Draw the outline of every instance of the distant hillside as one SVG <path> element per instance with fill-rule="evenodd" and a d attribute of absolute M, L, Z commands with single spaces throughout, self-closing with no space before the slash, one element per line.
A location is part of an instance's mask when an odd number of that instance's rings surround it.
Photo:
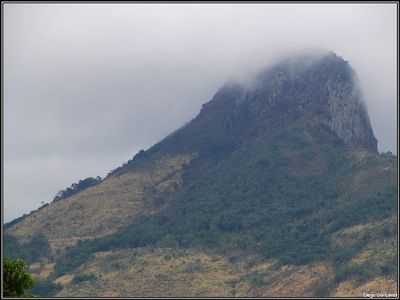
<path fill-rule="evenodd" d="M 377 153 L 377 144 L 355 72 L 347 62 L 333 53 L 304 55 L 288 58 L 260 72 L 249 86 L 233 83 L 226 83 L 189 123 L 146 151 L 141 151 L 131 160 L 94 184 L 69 194 L 60 201 L 55 201 L 7 227 L 6 254 L 25 257 L 40 247 L 49 247 L 45 255 L 30 256 L 31 268 L 41 282 L 36 292 L 41 295 L 98 297 L 105 296 L 250 296 L 254 297 L 295 296 L 362 296 L 362 292 L 397 292 L 397 156 Z"/>

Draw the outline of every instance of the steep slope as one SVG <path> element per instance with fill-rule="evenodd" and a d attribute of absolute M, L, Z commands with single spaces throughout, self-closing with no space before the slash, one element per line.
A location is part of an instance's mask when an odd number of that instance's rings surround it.
<path fill-rule="evenodd" d="M 22 242 L 27 242 L 36 234 L 41 233 L 47 237 L 53 254 L 66 247 L 75 245 L 80 240 L 91 239 L 116 232 L 121 227 L 125 226 L 141 215 L 146 215 L 154 213 L 159 209 L 159 205 L 155 205 L 157 194 L 175 190 L 181 183 L 180 171 L 191 160 L 189 155 L 177 155 L 173 156 L 166 156 L 149 164 L 144 168 L 117 176 L 108 177 L 104 181 L 97 185 L 65 199 L 52 202 L 7 230 L 7 233 L 17 238 Z"/>
<path fill-rule="evenodd" d="M 28 248 L 38 244 L 31 241 L 39 233 L 49 240 L 51 252 L 42 258 L 44 269 L 54 270 L 44 278 L 62 285 L 51 292 L 60 295 L 103 296 L 109 293 L 116 296 L 197 296 L 302 296 L 351 294 L 359 285 L 377 282 L 393 287 L 397 262 L 395 253 L 396 171 L 396 156 L 377 154 L 377 144 L 354 72 L 346 61 L 330 52 L 318 55 L 307 55 L 286 59 L 258 74 L 250 86 L 231 82 L 222 87 L 191 122 L 113 172 L 99 184 L 65 199 L 52 203 L 9 227 L 6 232 L 10 236 L 9 249 L 23 243 Z"/>

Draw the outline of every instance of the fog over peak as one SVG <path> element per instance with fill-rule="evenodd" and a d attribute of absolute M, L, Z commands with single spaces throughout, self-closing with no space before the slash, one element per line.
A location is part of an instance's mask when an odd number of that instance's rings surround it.
<path fill-rule="evenodd" d="M 147 4 L 122 3 L 76 4 L 21 4 L 5 3 L 4 8 L 4 199 L 5 217 L 7 221 L 38 207 L 41 201 L 48 202 L 58 191 L 83 178 L 90 176 L 104 175 L 130 158 L 141 149 L 146 149 L 194 117 L 204 103 L 211 99 L 217 90 L 228 80 L 247 80 L 263 68 L 295 53 L 323 53 L 331 51 L 348 61 L 358 76 L 380 151 L 396 151 L 396 12 L 396 4 Z"/>

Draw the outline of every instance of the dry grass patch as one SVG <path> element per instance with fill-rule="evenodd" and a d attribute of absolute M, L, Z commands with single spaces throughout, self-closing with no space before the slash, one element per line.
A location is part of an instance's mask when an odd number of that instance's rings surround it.
<path fill-rule="evenodd" d="M 110 177 L 100 183 L 66 199 L 51 203 L 13 226 L 6 232 L 22 240 L 28 240 L 36 233 L 41 232 L 48 238 L 53 254 L 57 251 L 76 244 L 78 240 L 104 236 L 111 234 L 130 223 L 137 217 L 141 215 L 156 213 L 160 207 L 151 199 L 158 194 L 175 190 L 180 186 L 182 169 L 191 161 L 191 155 L 178 155 L 173 157 L 165 156 L 154 161 L 149 168 L 133 170 L 123 174 Z M 149 189 L 153 193 L 148 193 Z"/>
<path fill-rule="evenodd" d="M 74 277 L 75 276 L 71 274 L 68 274 L 61 276 L 57 278 L 54 282 L 55 284 L 59 284 L 63 286 L 65 286 L 71 283 Z"/>
<path fill-rule="evenodd" d="M 77 270 L 75 274 L 94 274 L 96 278 L 95 282 L 69 283 L 56 295 L 61 297 L 68 296 L 100 297 L 108 294 L 120 297 L 159 297 L 163 296 L 178 297 L 220 297 L 263 296 L 310 296 L 318 285 L 325 280 L 333 278 L 332 272 L 328 265 L 322 263 L 308 266 L 279 266 L 272 260 L 265 261 L 260 260 L 246 266 L 243 265 L 239 267 L 224 256 L 202 252 L 194 249 L 144 248 L 102 252 L 97 253 L 94 258 Z M 253 282 L 252 276 L 256 273 L 262 275 L 262 283 Z"/>

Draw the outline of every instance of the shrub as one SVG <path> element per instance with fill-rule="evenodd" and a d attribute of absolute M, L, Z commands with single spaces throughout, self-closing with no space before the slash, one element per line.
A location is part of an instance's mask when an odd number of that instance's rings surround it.
<path fill-rule="evenodd" d="M 40 281 L 35 282 L 35 284 L 31 290 L 31 293 L 35 296 L 46 297 L 50 297 L 54 296 L 57 292 L 61 290 L 61 285 L 53 283 L 52 281 L 48 280 L 42 281 L 44 280 L 40 280 Z"/>
<path fill-rule="evenodd" d="M 4 259 L 3 272 L 3 280 L 4 296 L 9 297 L 19 297 L 28 296 L 25 291 L 33 287 L 34 282 L 31 276 L 27 271 L 27 266 L 23 260 L 19 259 L 13 260 L 9 258 L 5 257 Z"/>
<path fill-rule="evenodd" d="M 97 278 L 95 274 L 91 273 L 87 274 L 83 274 L 77 275 L 74 277 L 72 282 L 75 284 L 77 284 L 83 282 L 92 282 L 96 280 Z"/>

